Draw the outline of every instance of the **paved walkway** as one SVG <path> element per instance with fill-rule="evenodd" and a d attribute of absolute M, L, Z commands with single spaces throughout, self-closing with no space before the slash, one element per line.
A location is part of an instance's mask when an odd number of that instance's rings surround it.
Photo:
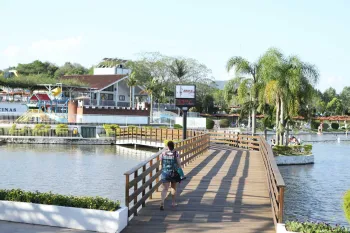
<path fill-rule="evenodd" d="M 251 152 L 243 150 L 235 150 L 231 148 L 222 146 L 212 146 L 210 151 L 205 155 L 198 158 L 184 169 L 188 179 L 181 183 L 178 192 L 178 206 L 172 209 L 170 198 L 165 204 L 165 211 L 159 211 L 160 199 L 160 192 L 154 193 L 154 198 L 146 203 L 146 207 L 141 210 L 138 215 L 132 219 L 128 227 L 121 233 L 152 233 L 169 232 L 173 233 L 196 232 L 202 232 L 223 233 L 227 232 L 248 233 L 270 233 L 275 232 L 271 207 L 266 180 L 265 170 L 261 156 L 259 152 Z"/>

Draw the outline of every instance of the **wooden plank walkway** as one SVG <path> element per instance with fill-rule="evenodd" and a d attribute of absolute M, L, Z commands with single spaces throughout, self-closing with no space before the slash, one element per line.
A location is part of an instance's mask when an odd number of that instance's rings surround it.
<path fill-rule="evenodd" d="M 150 232 L 154 233 L 163 232 L 179 233 L 192 232 L 214 232 L 224 233 L 228 232 L 247 233 L 252 233 L 275 232 L 270 201 L 266 179 L 266 173 L 260 152 L 256 151 L 251 151 L 218 145 L 212 145 L 209 151 L 184 168 L 188 178 L 179 185 L 177 196 L 178 207 L 171 208 L 171 197 L 169 196 L 165 203 L 165 211 L 159 211 L 160 199 L 160 192 L 154 193 L 153 199 L 148 201 L 143 209 L 129 223 L 128 227 L 121 232 L 124 233 L 131 233 Z"/>

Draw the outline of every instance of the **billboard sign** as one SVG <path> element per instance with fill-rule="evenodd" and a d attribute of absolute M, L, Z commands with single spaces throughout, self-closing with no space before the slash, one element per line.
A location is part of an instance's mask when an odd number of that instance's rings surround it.
<path fill-rule="evenodd" d="M 194 85 L 176 85 L 176 93 L 175 98 L 188 99 L 195 99 L 196 90 L 196 86 Z"/>
<path fill-rule="evenodd" d="M 195 106 L 196 102 L 196 86 L 194 85 L 176 85 L 175 96 L 175 102 L 177 107 L 191 107 Z"/>

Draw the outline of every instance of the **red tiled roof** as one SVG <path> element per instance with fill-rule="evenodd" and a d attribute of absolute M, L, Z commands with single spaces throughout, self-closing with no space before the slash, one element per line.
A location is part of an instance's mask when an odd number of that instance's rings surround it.
<path fill-rule="evenodd" d="M 91 88 L 95 89 L 100 90 L 111 85 L 115 83 L 119 80 L 127 76 L 128 75 L 66 75 L 68 76 L 64 76 L 60 79 L 66 80 L 71 79 L 75 79 L 81 82 L 82 83 L 86 84 Z"/>
<path fill-rule="evenodd" d="M 46 94 L 40 93 L 36 94 L 34 94 L 30 99 L 30 100 L 34 100 L 39 101 L 37 100 L 44 101 L 51 101 L 50 97 Z"/>

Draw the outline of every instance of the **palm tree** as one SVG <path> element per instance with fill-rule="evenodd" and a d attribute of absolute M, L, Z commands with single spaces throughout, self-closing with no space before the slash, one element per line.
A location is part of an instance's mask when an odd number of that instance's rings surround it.
<path fill-rule="evenodd" d="M 156 78 L 151 78 L 149 82 L 146 83 L 145 87 L 145 91 L 150 97 L 150 122 L 152 122 L 153 118 L 153 96 L 158 88 L 159 84 Z"/>
<path fill-rule="evenodd" d="M 185 60 L 183 60 L 175 59 L 169 67 L 170 73 L 171 74 L 177 79 L 176 81 L 180 83 L 184 81 L 185 81 L 186 76 L 189 72 L 189 70 Z"/>
<path fill-rule="evenodd" d="M 271 104 L 275 103 L 276 109 L 276 141 L 279 145 L 283 145 L 283 137 L 286 127 L 288 136 L 289 123 L 291 122 L 292 116 L 297 114 L 300 106 L 302 102 L 309 98 L 312 93 L 312 84 L 317 82 L 319 75 L 317 70 L 313 65 L 303 62 L 297 56 L 291 56 L 286 58 L 276 49 L 269 49 L 263 57 L 263 70 L 262 75 L 266 84 L 265 91 L 266 102 Z"/>
<path fill-rule="evenodd" d="M 249 101 L 250 102 L 251 101 L 252 129 L 252 134 L 253 136 L 256 132 L 256 115 L 257 101 L 259 89 L 259 83 L 262 81 L 260 75 L 261 63 L 261 59 L 254 63 L 251 63 L 243 58 L 238 56 L 229 59 L 226 66 L 227 70 L 227 72 L 229 72 L 234 68 L 236 75 L 245 77 L 247 77 L 243 79 L 249 79 L 251 84 L 251 97 Z"/>
<path fill-rule="evenodd" d="M 133 93 L 134 95 L 133 90 L 134 88 L 137 84 L 137 79 L 135 78 L 135 74 L 136 73 L 132 72 L 127 81 L 127 85 L 130 89 L 130 107 L 134 107 L 134 98 Z"/>

